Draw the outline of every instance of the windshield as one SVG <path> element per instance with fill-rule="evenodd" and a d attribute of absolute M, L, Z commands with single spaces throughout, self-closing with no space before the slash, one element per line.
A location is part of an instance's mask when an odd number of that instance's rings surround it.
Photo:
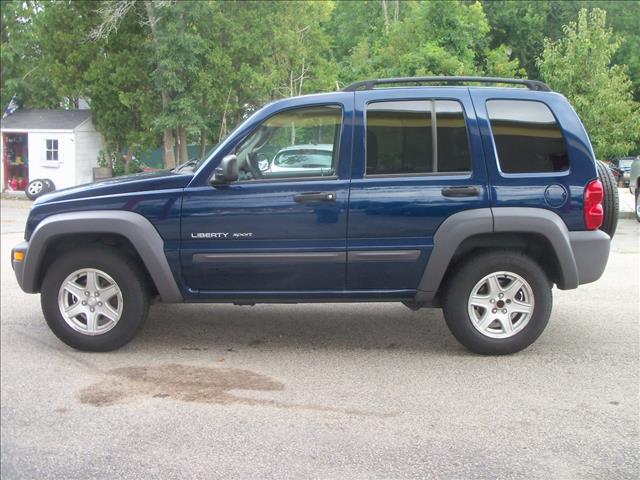
<path fill-rule="evenodd" d="M 218 147 L 219 143 L 214 145 L 213 145 L 206 153 L 203 157 L 199 159 L 190 166 L 191 169 L 192 167 L 193 172 L 197 171 L 199 167 L 203 164 L 206 159 L 208 159 L 215 149 Z"/>
<path fill-rule="evenodd" d="M 315 150 L 297 150 L 293 151 L 280 152 L 274 159 L 274 164 L 279 167 L 298 168 L 330 168 L 332 163 L 332 152 L 328 152 Z"/>

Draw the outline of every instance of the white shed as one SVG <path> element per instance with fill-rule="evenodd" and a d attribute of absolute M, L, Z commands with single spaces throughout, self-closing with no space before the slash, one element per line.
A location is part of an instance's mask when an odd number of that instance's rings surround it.
<path fill-rule="evenodd" d="M 74 186 L 92 181 L 92 168 L 97 166 L 98 154 L 102 147 L 101 135 L 96 130 L 91 117 L 91 110 L 19 110 L 2 119 L 0 131 L 2 136 L 1 156 L 2 164 L 0 184 L 3 191 L 23 191 L 29 182 L 35 179 L 50 179 L 58 189 Z"/>

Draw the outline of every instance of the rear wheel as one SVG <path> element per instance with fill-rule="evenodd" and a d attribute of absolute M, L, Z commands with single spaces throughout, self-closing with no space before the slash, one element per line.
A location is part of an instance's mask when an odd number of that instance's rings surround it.
<path fill-rule="evenodd" d="M 618 190 L 614 176 L 608 166 L 603 161 L 596 161 L 599 178 L 603 186 L 603 222 L 600 229 L 606 233 L 612 238 L 614 235 L 617 227 L 619 208 L 619 199 Z"/>
<path fill-rule="evenodd" d="M 68 345 L 79 350 L 96 351 L 107 351 L 115 349 L 125 344 L 132 339 L 143 324 L 147 316 L 149 304 L 147 289 L 141 272 L 136 268 L 134 263 L 124 257 L 116 250 L 106 247 L 97 248 L 93 247 L 69 253 L 56 260 L 48 269 L 42 284 L 41 303 L 45 319 L 55 335 Z"/>
<path fill-rule="evenodd" d="M 635 200 L 635 215 L 638 222 L 640 222 L 640 187 L 636 187 Z"/>
<path fill-rule="evenodd" d="M 551 284 L 538 264 L 529 257 L 516 252 L 504 251 L 496 251 L 477 255 L 457 268 L 449 278 L 445 288 L 443 307 L 446 323 L 456 339 L 471 351 L 487 355 L 498 355 L 514 353 L 526 348 L 538 338 L 548 323 L 552 305 Z"/>

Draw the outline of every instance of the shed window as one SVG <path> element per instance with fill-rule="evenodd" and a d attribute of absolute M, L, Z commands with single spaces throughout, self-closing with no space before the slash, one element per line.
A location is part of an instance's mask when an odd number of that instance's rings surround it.
<path fill-rule="evenodd" d="M 59 161 L 58 139 L 46 139 L 46 161 Z"/>

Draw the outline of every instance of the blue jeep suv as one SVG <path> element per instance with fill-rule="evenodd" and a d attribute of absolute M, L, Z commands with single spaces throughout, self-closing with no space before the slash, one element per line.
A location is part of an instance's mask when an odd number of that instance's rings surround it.
<path fill-rule="evenodd" d="M 371 80 L 352 84 L 342 91 L 285 99 L 265 106 L 244 122 L 205 159 L 172 170 L 108 180 L 51 193 L 38 199 L 29 213 L 24 242 L 12 250 L 12 265 L 22 290 L 40 294 L 44 316 L 52 331 L 65 343 L 80 350 L 105 351 L 117 348 L 131 340 L 146 319 L 150 302 L 230 302 L 236 304 L 318 302 L 402 302 L 410 308 L 441 307 L 451 332 L 467 349 L 484 354 L 507 354 L 526 348 L 544 331 L 552 309 L 552 285 L 569 290 L 598 279 L 606 267 L 611 237 L 599 228 L 603 221 L 603 188 L 587 132 L 568 101 L 541 82 L 529 80 L 459 77 L 430 77 Z M 332 162 L 319 169 L 312 159 L 299 158 L 298 168 L 277 170 L 260 168 L 278 152 L 299 145 L 327 148 Z"/>

